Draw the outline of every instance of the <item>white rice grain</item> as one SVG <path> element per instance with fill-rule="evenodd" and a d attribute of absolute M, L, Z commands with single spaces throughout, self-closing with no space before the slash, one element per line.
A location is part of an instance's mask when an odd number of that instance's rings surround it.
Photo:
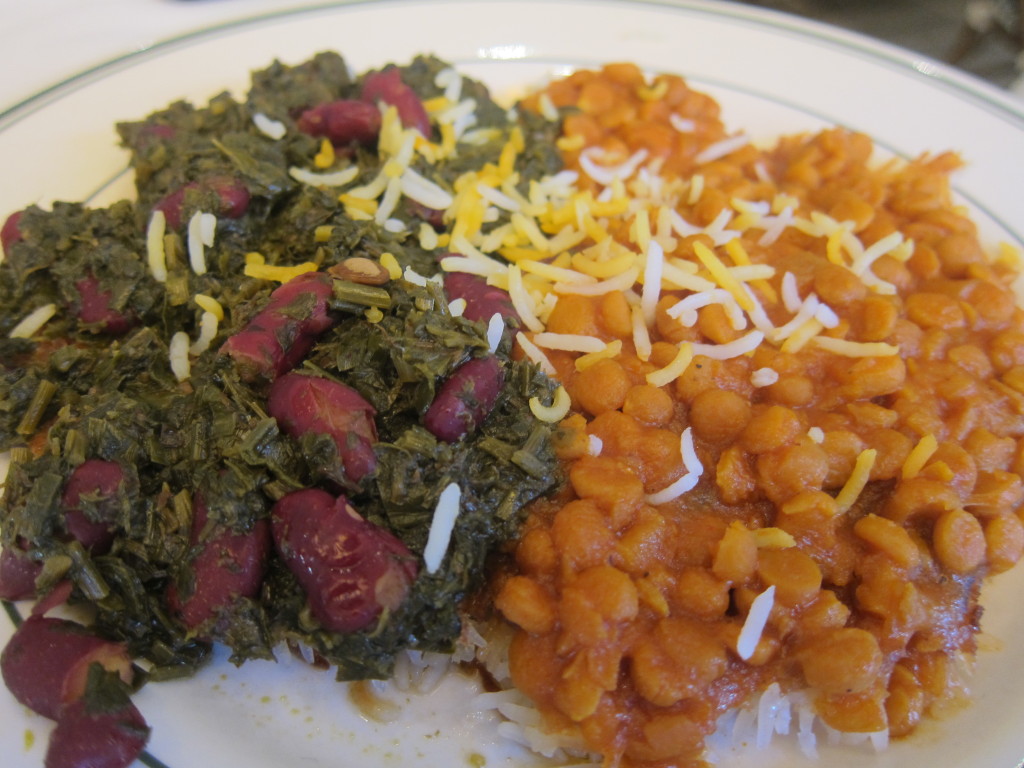
<path fill-rule="evenodd" d="M 595 181 L 607 187 L 611 185 L 617 180 L 623 181 L 632 176 L 640 165 L 648 157 L 648 151 L 644 149 L 639 150 L 618 165 L 608 166 L 599 165 L 596 161 L 595 156 L 603 152 L 597 148 L 588 148 L 579 154 L 579 163 L 584 172 Z"/>
<path fill-rule="evenodd" d="M 497 349 L 502 339 L 505 328 L 505 323 L 502 314 L 497 312 L 492 314 L 489 320 L 486 332 L 486 336 L 490 350 L 493 354 Z"/>
<path fill-rule="evenodd" d="M 153 278 L 158 282 L 166 282 L 167 276 L 166 256 L 164 245 L 164 238 L 166 230 L 166 216 L 162 210 L 155 210 L 151 215 L 147 228 L 146 237 L 147 261 Z"/>
<path fill-rule="evenodd" d="M 706 147 L 693 159 L 697 165 L 709 163 L 727 156 L 740 149 L 746 146 L 750 143 L 750 138 L 744 133 L 718 141 Z"/>
<path fill-rule="evenodd" d="M 56 304 L 49 303 L 36 308 L 15 325 L 8 333 L 8 338 L 14 339 L 19 338 L 30 338 L 37 332 L 56 314 L 57 308 Z"/>
<path fill-rule="evenodd" d="M 773 584 L 757 596 L 751 605 L 737 641 L 737 654 L 744 660 L 749 660 L 756 649 L 771 611 L 774 604 L 775 587 Z"/>
<path fill-rule="evenodd" d="M 280 121 L 272 119 L 263 113 L 257 112 L 252 117 L 253 123 L 260 132 L 269 138 L 276 141 L 282 139 L 286 134 L 286 125 Z"/>
<path fill-rule="evenodd" d="M 358 176 L 359 168 L 354 165 L 341 170 L 328 173 L 319 173 L 296 167 L 291 167 L 288 172 L 291 177 L 300 183 L 315 187 L 341 187 L 347 185 Z"/>
<path fill-rule="evenodd" d="M 447 551 L 458 514 L 460 510 L 461 490 L 458 484 L 453 482 L 448 485 L 441 493 L 436 506 L 428 535 L 428 539 L 423 551 L 423 557 L 428 573 L 434 573 L 439 569 Z"/>

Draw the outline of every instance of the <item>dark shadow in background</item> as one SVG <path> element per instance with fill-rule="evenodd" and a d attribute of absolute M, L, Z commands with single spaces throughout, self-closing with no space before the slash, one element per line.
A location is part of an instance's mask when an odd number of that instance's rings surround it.
<path fill-rule="evenodd" d="M 1024 0 L 740 0 L 748 4 L 782 11 L 821 21 L 874 37 L 952 64 L 1000 87 L 1010 87 L 1021 77 L 1024 65 Z"/>

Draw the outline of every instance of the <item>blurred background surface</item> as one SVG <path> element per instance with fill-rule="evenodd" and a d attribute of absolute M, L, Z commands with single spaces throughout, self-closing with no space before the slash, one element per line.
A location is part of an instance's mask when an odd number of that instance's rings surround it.
<path fill-rule="evenodd" d="M 998 86 L 1013 90 L 1024 98 L 1024 55 L 1022 49 L 1024 26 L 1021 17 L 1024 0 L 743 0 L 747 4 L 791 13 L 869 35 L 957 66 Z"/>

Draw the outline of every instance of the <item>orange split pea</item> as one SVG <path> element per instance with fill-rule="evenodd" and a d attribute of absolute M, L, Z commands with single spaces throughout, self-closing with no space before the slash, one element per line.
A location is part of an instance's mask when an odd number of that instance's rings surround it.
<path fill-rule="evenodd" d="M 534 505 L 515 553 L 513 572 L 498 580 L 496 605 L 517 628 L 509 655 L 512 680 L 537 705 L 549 727 L 569 733 L 616 766 L 696 766 L 719 717 L 776 682 L 785 690 L 807 690 L 819 717 L 838 731 L 908 734 L 933 711 L 965 690 L 957 671 L 974 650 L 978 616 L 976 583 L 1017 565 L 1024 551 L 1024 317 L 1010 289 L 1013 266 L 986 258 L 973 224 L 953 202 L 948 176 L 961 162 L 949 152 L 896 164 L 872 166 L 873 143 L 864 135 L 836 128 L 782 139 L 765 151 L 748 146 L 700 166 L 704 192 L 692 201 L 681 195 L 675 211 L 699 227 L 714 220 L 735 196 L 754 201 L 793 200 L 799 216 L 820 213 L 846 223 L 865 246 L 898 231 L 914 245 L 902 258 L 883 254 L 870 267 L 894 292 L 879 292 L 856 275 L 840 242 L 789 227 L 772 243 L 760 243 L 760 230 L 740 236 L 751 263 L 772 265 L 777 273 L 758 294 L 776 327 L 793 317 L 781 304 L 783 272 L 793 273 L 801 297 L 813 291 L 838 314 L 833 339 L 896 346 L 898 356 L 850 358 L 809 344 L 790 351 L 766 342 L 749 354 L 722 360 L 697 354 L 681 377 L 661 387 L 646 378 L 675 359 L 679 343 L 726 344 L 736 336 L 719 306 L 700 308 L 697 323 L 685 327 L 666 310 L 689 292 L 665 289 L 657 306 L 646 360 L 636 354 L 628 301 L 620 291 L 601 296 L 562 295 L 547 320 L 549 332 L 586 335 L 622 345 L 619 353 L 577 370 L 575 353 L 548 353 L 574 405 L 557 445 L 570 482 L 561 497 Z M 562 153 L 571 169 L 588 150 L 610 165 L 645 149 L 663 175 L 688 182 L 700 151 L 727 136 L 717 103 L 673 75 L 648 79 L 632 64 L 614 64 L 556 81 L 544 92 L 555 106 L 567 108 Z M 664 503 L 657 495 L 686 474 L 680 436 L 689 428 L 703 472 L 696 487 Z M 740 637 L 754 604 L 771 589 L 772 601 L 765 627 L 752 648 L 740 652 Z M 630 248 L 629 222 L 610 220 L 606 230 Z M 772 370 L 769 384 L 755 384 L 754 373 Z M 843 487 L 862 488 L 850 504 Z"/>
<path fill-rule="evenodd" d="M 726 136 L 718 104 L 710 97 L 689 87 L 682 77 L 664 74 L 648 81 L 636 65 L 629 63 L 612 63 L 599 70 L 582 70 L 551 84 L 546 92 L 554 106 L 574 108 L 563 122 L 563 134 L 570 139 L 582 140 L 582 148 L 596 148 L 602 151 L 602 164 L 611 165 L 624 161 L 636 151 L 645 150 L 653 158 L 660 158 L 666 173 L 681 177 L 693 170 L 695 157 L 702 148 Z M 564 151 L 566 167 L 577 169 L 581 148 Z M 538 110 L 539 94 L 525 100 L 526 107 Z M 570 140 L 566 146 L 573 147 L 576 143 Z"/>

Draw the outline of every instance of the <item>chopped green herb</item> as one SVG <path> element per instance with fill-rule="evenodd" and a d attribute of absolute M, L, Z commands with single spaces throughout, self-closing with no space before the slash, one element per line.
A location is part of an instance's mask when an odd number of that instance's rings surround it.
<path fill-rule="evenodd" d="M 327 52 L 293 68 L 277 62 L 255 74 L 245 102 L 223 93 L 201 108 L 182 102 L 118 129 L 135 171 L 138 199 L 98 210 L 72 202 L 22 211 L 16 240 L 0 265 L 0 450 L 11 450 L 12 462 L 0 503 L 0 544 L 23 549 L 41 566 L 36 583 L 40 596 L 69 579 L 73 602 L 91 604 L 98 634 L 125 642 L 134 656 L 148 660 L 150 681 L 187 676 L 206 660 L 213 640 L 228 645 L 233 663 L 270 658 L 282 644 L 304 645 L 336 667 L 339 679 L 385 678 L 403 649 L 449 651 L 460 636 L 465 600 L 484 583 L 488 556 L 517 533 L 527 504 L 561 483 L 551 442 L 555 427 L 532 418 L 528 400 L 550 401 L 554 385 L 530 362 L 511 360 L 508 336 L 492 351 L 485 324 L 453 315 L 440 282 L 417 285 L 400 278 L 379 286 L 331 278 L 327 298 L 302 292 L 261 317 L 279 284 L 245 274 L 249 262 L 285 267 L 311 262 L 322 270 L 354 256 L 380 261 L 386 256 L 421 275 L 433 275 L 446 251 L 421 245 L 419 229 L 441 227 L 440 213 L 404 197 L 391 214 L 402 226 L 353 213 L 339 198 L 339 191 L 296 181 L 292 167 L 315 171 L 323 139 L 298 129 L 303 110 L 331 101 L 359 99 L 363 78 L 350 79 L 342 57 Z M 405 598 L 360 632 L 330 633 L 318 623 L 295 576 L 273 552 L 255 593 L 231 598 L 196 628 L 183 620 L 178 597 L 196 595 L 200 554 L 217 535 L 247 536 L 271 517 L 274 504 L 292 491 L 317 486 L 336 495 L 342 488 L 362 517 L 392 532 L 421 561 L 441 491 L 454 481 L 461 487 L 461 506 L 445 559 L 434 573 L 421 567 Z M 345 384 L 373 406 L 375 469 L 353 483 L 336 440 L 315 430 L 296 437 L 268 413 L 268 389 L 273 376 L 244 376 L 234 355 L 220 353 L 225 341 L 256 322 L 270 362 Z M 532 139 L 517 159 L 515 184 L 527 196 L 531 180 L 559 170 L 551 123 L 497 106 L 480 84 L 464 78 L 463 97 L 474 99 L 479 139 L 434 162 L 414 157 L 412 168 L 431 184 L 449 191 L 462 173 L 498 163 L 513 128 Z M 440 440 L 423 426 L 423 417 L 444 382 L 469 359 L 495 354 L 504 381 L 492 410 L 473 431 L 453 443 Z M 114 493 L 83 492 L 74 507 L 89 522 L 116 530 L 110 549 L 92 550 L 70 534 L 66 488 L 71 474 L 91 458 L 118 464 L 124 474 Z M 336 168 L 355 164 L 354 188 L 384 176 L 384 161 L 372 145 L 336 146 Z M 399 71 L 422 101 L 442 95 L 435 78 L 447 63 L 421 56 Z M 223 310 L 206 350 L 190 353 L 187 377 L 172 369 L 172 337 L 183 332 L 192 344 L 209 328 L 210 299 Z M 190 262 L 188 221 L 197 212 L 214 214 L 216 237 L 205 246 L 205 272 Z M 31 339 L 8 339 L 7 334 L 33 307 L 49 302 L 59 310 Z M 167 279 L 154 279 L 147 229 L 153 210 L 163 211 L 167 230 L 160 241 Z M 254 116 L 265 116 L 286 126 L 282 137 L 267 136 Z M 99 702 L 110 693 L 108 680 L 92 676 L 89 695 Z"/>

